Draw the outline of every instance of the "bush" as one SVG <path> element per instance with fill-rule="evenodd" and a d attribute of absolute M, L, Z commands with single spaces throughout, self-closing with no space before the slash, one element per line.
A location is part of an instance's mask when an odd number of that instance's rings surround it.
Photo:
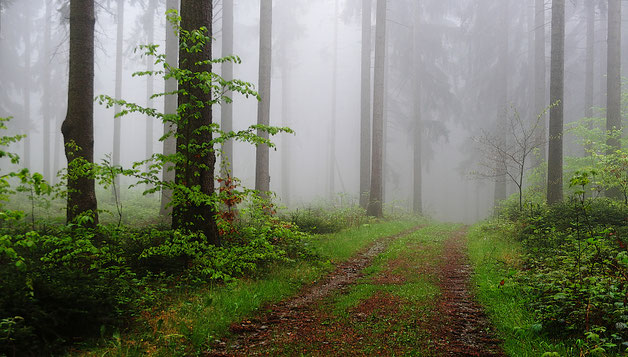
<path fill-rule="evenodd" d="M 346 228 L 360 225 L 367 222 L 369 219 L 363 209 L 359 207 L 352 207 L 354 208 L 333 209 L 316 208 L 298 209 L 289 213 L 287 219 L 301 230 L 308 233 L 321 234 L 334 233 Z"/>

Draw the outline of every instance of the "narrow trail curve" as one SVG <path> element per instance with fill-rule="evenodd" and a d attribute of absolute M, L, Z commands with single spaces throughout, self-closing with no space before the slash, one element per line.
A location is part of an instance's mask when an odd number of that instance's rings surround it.
<path fill-rule="evenodd" d="M 415 232 L 425 226 L 421 225 L 394 235 L 378 239 L 353 257 L 337 266 L 335 270 L 319 281 L 306 287 L 295 296 L 272 305 L 268 308 L 269 312 L 258 318 L 245 321 L 231 326 L 231 331 L 239 336 L 230 341 L 217 343 L 205 356 L 234 356 L 247 355 L 251 353 L 249 349 L 266 343 L 272 329 L 281 330 L 283 325 L 287 325 L 294 320 L 307 318 L 308 312 L 316 302 L 328 296 L 333 292 L 341 290 L 354 283 L 363 275 L 362 270 L 370 265 L 375 258 L 386 250 L 392 241 Z"/>
<path fill-rule="evenodd" d="M 436 327 L 434 332 L 438 354 L 442 356 L 506 356 L 500 346 L 501 341 L 496 338 L 491 325 L 481 306 L 476 301 L 470 283 L 472 269 L 470 265 L 466 247 L 466 228 L 453 233 L 444 243 L 442 259 L 439 276 L 439 284 L 442 295 L 432 325 Z"/>

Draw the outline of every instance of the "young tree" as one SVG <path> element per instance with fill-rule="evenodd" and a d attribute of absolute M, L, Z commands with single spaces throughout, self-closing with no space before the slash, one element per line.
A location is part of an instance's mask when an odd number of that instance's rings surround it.
<path fill-rule="evenodd" d="M 261 99 L 258 105 L 258 118 L 257 123 L 260 125 L 270 125 L 271 76 L 272 36 L 272 0 L 261 0 L 260 7 L 260 42 L 259 65 L 259 75 L 258 88 Z M 256 150 L 256 168 L 255 189 L 262 193 L 266 192 L 270 190 L 269 153 L 269 147 L 264 144 L 259 144 Z M 258 136 L 267 140 L 270 134 L 262 130 L 258 130 Z"/>
<path fill-rule="evenodd" d="M 565 30 L 565 0 L 552 0 L 552 9 L 551 64 L 550 87 L 550 99 L 552 106 L 550 112 L 548 158 L 547 203 L 552 204 L 562 201 L 563 197 L 563 119 L 564 97 L 564 52 Z"/>
<path fill-rule="evenodd" d="M 172 66 L 177 68 L 178 60 L 178 50 L 179 52 L 178 38 L 174 28 L 171 23 L 166 21 L 166 62 Z M 164 114 L 169 115 L 177 114 L 177 95 L 173 93 L 178 90 L 178 84 L 176 78 L 170 78 L 165 81 L 165 93 L 172 93 L 164 97 Z M 164 217 L 169 217 L 172 210 L 169 206 L 172 198 L 172 191 L 168 189 L 162 190 L 160 211 L 160 215 Z M 175 154 L 176 150 L 176 141 L 175 137 L 171 135 L 166 138 L 163 142 L 163 154 L 167 156 Z M 166 163 L 163 169 L 162 176 L 163 182 L 175 182 L 175 173 L 172 163 Z M 168 10 L 179 10 L 179 0 L 167 0 L 166 6 Z M 164 122 L 164 133 L 174 133 L 178 129 L 170 122 Z"/>
<path fill-rule="evenodd" d="M 67 114 L 62 126 L 66 156 L 68 161 L 67 204 L 67 222 L 71 222 L 80 215 L 91 214 L 93 218 L 91 225 L 98 224 L 97 201 L 95 191 L 95 183 L 90 171 L 85 166 L 93 163 L 94 135 L 93 131 L 94 67 L 94 27 L 95 23 L 94 0 L 70 0 L 70 35 L 68 104 Z"/>
<path fill-rule="evenodd" d="M 214 170 L 216 158 L 213 149 L 209 144 L 212 140 L 212 107 L 206 103 L 212 103 L 212 93 L 208 90 L 206 80 L 202 77 L 184 78 L 179 80 L 178 112 L 180 116 L 176 139 L 178 159 L 175 166 L 175 182 L 208 197 L 214 193 Z M 184 197 L 177 197 L 178 204 L 173 206 L 172 221 L 173 229 L 190 229 L 203 232 L 210 243 L 219 244 L 219 237 L 215 219 L 215 210 L 213 205 L 205 199 L 191 200 L 189 194 Z M 212 33 L 212 2 L 203 0 L 181 0 L 181 31 L 191 31 L 200 29 L 210 37 Z M 211 41 L 204 43 L 199 51 L 195 51 L 186 46 L 180 46 L 179 55 L 179 69 L 191 73 L 211 73 Z M 179 195 L 184 192 L 174 192 Z"/>
<path fill-rule="evenodd" d="M 371 137 L 371 37 L 371 16 L 372 0 L 362 0 L 362 27 L 361 50 L 361 110 L 360 133 L 360 206 L 366 209 L 368 205 L 368 201 L 370 185 L 370 177 Z"/>
<path fill-rule="evenodd" d="M 383 169 L 384 113 L 384 90 L 386 35 L 386 12 L 387 4 L 386 0 L 377 0 L 376 46 L 375 51 L 374 86 L 372 154 L 371 175 L 371 187 L 369 197 L 369 204 L 367 210 L 368 215 L 378 217 L 383 217 Z"/>

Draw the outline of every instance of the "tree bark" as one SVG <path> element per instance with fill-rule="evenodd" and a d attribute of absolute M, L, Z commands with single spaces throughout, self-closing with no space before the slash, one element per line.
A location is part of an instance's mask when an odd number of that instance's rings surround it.
<path fill-rule="evenodd" d="M 336 192 L 335 185 L 335 179 L 336 173 L 335 169 L 336 161 L 336 132 L 337 110 L 337 98 L 338 48 L 338 23 L 339 5 L 338 0 L 335 0 L 335 9 L 333 21 L 333 34 L 334 38 L 333 42 L 332 67 L 331 101 L 331 116 L 329 140 L 329 156 L 328 160 L 329 188 L 329 198 L 333 205 L 335 201 L 335 196 Z"/>
<path fill-rule="evenodd" d="M 154 139 L 154 118 L 150 116 L 146 116 L 145 139 L 145 156 L 148 160 L 154 153 L 153 141 Z M 154 23 L 156 0 L 148 0 L 145 27 L 146 25 L 147 40 L 148 44 L 153 44 L 154 40 Z M 151 97 L 154 93 L 154 85 L 153 76 L 146 76 L 146 93 L 147 107 L 152 109 L 153 101 Z M 147 70 L 151 73 L 154 69 L 154 65 L 153 58 L 149 57 L 147 59 Z M 147 164 L 146 170 L 148 171 L 150 164 Z"/>
<path fill-rule="evenodd" d="M 51 182 L 55 174 L 51 170 L 52 157 L 51 153 L 53 152 L 51 145 L 51 122 L 54 118 L 51 114 L 51 107 L 50 102 L 51 90 L 50 79 L 51 73 L 50 58 L 51 28 L 51 12 L 52 5 L 48 2 L 46 2 L 45 9 L 45 18 L 43 60 L 42 86 L 43 88 L 42 103 L 43 125 L 43 162 L 44 160 L 43 174 L 45 179 Z"/>
<path fill-rule="evenodd" d="M 282 46 L 282 77 L 281 82 L 282 94 L 281 106 L 282 127 L 290 127 L 290 95 L 291 91 L 289 73 L 290 73 L 289 64 L 288 50 L 286 50 L 287 42 L 284 42 Z M 281 165 L 282 169 L 281 176 L 282 201 L 285 206 L 289 207 L 291 202 L 291 182 L 290 178 L 291 168 L 290 142 L 291 137 L 288 135 L 282 135 L 281 160 Z"/>
<path fill-rule="evenodd" d="M 586 52 L 585 75 L 585 81 L 584 116 L 590 119 L 593 115 L 594 97 L 593 99 L 594 85 L 593 81 L 594 79 L 594 67 L 595 35 L 595 5 L 593 1 L 588 1 L 586 4 L 586 21 L 587 25 L 586 36 Z"/>
<path fill-rule="evenodd" d="M 383 160 L 384 106 L 385 57 L 386 41 L 386 11 L 387 5 L 386 0 L 377 0 L 377 14 L 375 56 L 374 81 L 373 127 L 371 178 L 371 185 L 369 203 L 367 210 L 367 215 L 378 217 L 383 217 Z"/>
<path fill-rule="evenodd" d="M 118 101 L 122 99 L 122 91 L 123 55 L 124 31 L 124 8 L 125 10 L 124 0 L 117 0 L 117 28 L 116 51 L 115 93 L 115 97 Z M 118 117 L 114 117 L 113 151 L 112 156 L 112 165 L 117 166 L 121 165 L 120 157 L 121 157 L 121 123 L 122 118 Z M 114 183 L 117 188 L 118 193 L 117 195 L 118 199 L 121 199 L 122 195 L 120 188 L 120 179 L 118 175 L 114 179 Z M 114 111 L 116 116 L 121 112 L 121 108 L 119 104 L 114 104 Z"/>
<path fill-rule="evenodd" d="M 422 88 L 420 72 L 421 65 L 420 62 L 420 47 L 418 42 L 420 34 L 419 26 L 420 20 L 420 10 L 419 3 L 416 2 L 414 8 L 415 13 L 414 18 L 413 37 L 412 44 L 413 52 L 414 76 L 413 80 L 414 84 L 413 88 L 414 92 L 414 131 L 413 154 L 413 209 L 415 213 L 422 214 L 422 152 L 421 148 L 422 144 L 422 127 L 421 122 Z"/>
<path fill-rule="evenodd" d="M 545 142 L 547 138 L 546 126 L 547 120 L 546 114 L 543 114 L 547 105 L 546 94 L 546 60 L 545 18 L 545 0 L 535 0 L 535 45 L 534 49 L 535 55 L 535 74 L 534 78 L 535 86 L 535 116 L 542 115 L 536 137 L 538 142 Z M 535 161 L 534 166 L 537 167 L 543 163 L 547 157 L 545 146 L 540 148 L 539 158 Z"/>
<path fill-rule="evenodd" d="M 361 52 L 361 110 L 360 133 L 360 206 L 366 209 L 368 205 L 368 201 L 370 185 L 370 178 L 371 138 L 371 40 L 371 0 L 362 0 L 362 29 Z"/>
<path fill-rule="evenodd" d="M 616 137 L 622 128 L 621 97 L 622 96 L 621 85 L 621 0 L 608 0 L 608 7 L 607 68 L 607 111 L 606 130 L 608 134 L 607 142 L 608 148 L 608 154 L 612 154 L 621 149 L 621 142 L 619 137 Z M 612 188 L 606 191 L 606 196 L 617 199 L 623 198 L 620 190 L 616 188 Z"/>
<path fill-rule="evenodd" d="M 178 39 L 174 27 L 168 21 L 166 24 L 166 62 L 174 67 L 178 67 L 178 50 L 179 52 Z M 172 207 L 169 206 L 172 199 L 172 190 L 166 189 L 162 191 L 160 211 L 160 215 L 167 219 L 171 219 Z M 178 99 L 176 94 L 164 96 L 164 114 L 176 114 L 177 110 L 177 101 Z M 163 154 L 167 156 L 175 154 L 176 150 L 176 140 L 174 136 L 170 136 L 163 141 Z M 175 176 L 174 165 L 171 163 L 165 163 L 162 173 L 162 180 L 165 182 L 175 182 Z M 165 93 L 171 93 L 177 91 L 178 85 L 176 79 L 172 78 L 165 81 Z M 179 0 L 167 0 L 166 6 L 168 10 L 179 10 Z M 176 127 L 173 123 L 167 122 L 164 125 L 164 133 L 173 133 L 177 131 Z"/>
<path fill-rule="evenodd" d="M 79 215 L 88 213 L 93 216 L 92 226 L 98 223 L 97 204 L 94 179 L 88 175 L 82 174 L 73 168 L 73 163 L 80 159 L 88 163 L 93 163 L 93 156 L 94 136 L 93 131 L 94 37 L 95 16 L 93 0 L 70 0 L 70 38 L 68 103 L 67 114 L 62 126 L 69 174 L 67 186 L 67 223 L 72 222 Z M 79 148 L 72 148 L 73 143 Z"/>
<path fill-rule="evenodd" d="M 260 43 L 259 66 L 259 80 L 258 84 L 261 100 L 258 104 L 258 125 L 270 125 L 270 119 L 271 80 L 272 40 L 272 0 L 261 0 L 260 9 Z M 256 151 L 256 170 L 255 189 L 267 197 L 265 193 L 270 190 L 269 149 L 268 145 L 258 145 Z M 269 136 L 267 132 L 259 130 L 257 135 L 267 140 Z"/>
<path fill-rule="evenodd" d="M 233 55 L 234 25 L 234 0 L 222 0 L 222 57 Z M 227 174 L 234 175 L 233 170 L 234 155 L 233 148 L 233 140 L 229 140 L 223 143 L 222 148 L 223 155 L 222 160 L 222 176 L 227 176 Z M 221 104 L 221 126 L 223 131 L 228 132 L 233 131 L 233 105 L 224 101 Z M 233 79 L 233 63 L 229 61 L 222 63 L 222 77 L 228 81 Z M 231 98 L 233 92 L 227 90 L 224 95 Z"/>
<path fill-rule="evenodd" d="M 32 79 L 31 72 L 31 25 L 28 17 L 24 23 L 23 36 L 25 49 L 24 50 L 24 76 L 22 80 L 23 109 L 24 131 L 26 135 L 23 141 L 24 148 L 23 161 L 24 168 L 32 169 L 31 156 L 31 136 L 32 132 L 31 127 L 32 127 L 31 114 L 31 89 L 30 87 Z"/>
<path fill-rule="evenodd" d="M 564 52 L 565 30 L 565 0 L 552 0 L 552 33 L 550 91 L 550 101 L 553 105 L 550 111 L 548 162 L 547 203 L 552 204 L 563 201 L 563 119 L 564 97 Z"/>
<path fill-rule="evenodd" d="M 178 84 L 181 92 L 178 98 L 179 107 L 191 103 L 193 107 L 181 114 L 180 123 L 177 128 L 177 151 L 184 160 L 177 162 L 175 180 L 177 184 L 192 188 L 198 188 L 201 193 L 208 196 L 214 194 L 214 171 L 216 158 L 212 148 L 207 149 L 199 148 L 203 144 L 209 143 L 212 139 L 212 132 L 207 129 L 212 123 L 212 106 L 207 104 L 211 101 L 212 94 L 204 90 L 199 83 L 201 79 L 196 78 L 189 81 L 185 81 Z M 173 207 L 172 222 L 173 229 L 187 229 L 203 232 L 209 243 L 219 244 L 219 236 L 215 218 L 216 213 L 212 205 L 207 202 L 196 202 L 182 201 L 188 197 L 183 195 Z M 212 2 L 203 0 L 181 0 L 181 29 L 188 31 L 199 30 L 202 26 L 208 29 L 208 36 L 212 36 Z M 179 53 L 180 62 L 179 67 L 192 73 L 211 72 L 211 41 L 207 41 L 200 52 L 187 52 L 185 48 L 180 48 Z"/>

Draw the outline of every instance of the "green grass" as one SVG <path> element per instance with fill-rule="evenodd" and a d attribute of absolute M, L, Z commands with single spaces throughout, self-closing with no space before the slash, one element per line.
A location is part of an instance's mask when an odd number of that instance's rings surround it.
<path fill-rule="evenodd" d="M 218 285 L 195 291 L 177 293 L 163 309 L 144 313 L 144 323 L 126 335 L 106 342 L 110 345 L 82 353 L 86 355 L 130 356 L 143 355 L 148 352 L 156 356 L 180 356 L 194 354 L 207 349 L 208 344 L 228 334 L 230 324 L 255 315 L 266 304 L 277 301 L 295 294 L 303 285 L 313 282 L 332 270 L 335 263 L 346 260 L 371 243 L 379 238 L 392 235 L 416 226 L 420 223 L 416 221 L 387 222 L 364 225 L 337 233 L 311 237 L 308 242 L 321 259 L 317 261 L 306 261 L 286 266 L 277 266 L 261 279 L 242 279 L 227 285 Z"/>
<path fill-rule="evenodd" d="M 521 287 L 509 278 L 520 268 L 521 262 L 520 256 L 522 248 L 509 235 L 509 226 L 504 223 L 487 223 L 475 225 L 469 232 L 469 253 L 475 271 L 474 280 L 477 287 L 478 299 L 486 308 L 490 318 L 504 340 L 503 347 L 507 354 L 514 356 L 540 356 L 547 352 L 556 353 L 560 356 L 578 356 L 576 348 L 552 341 L 537 333 L 539 326 L 535 323 L 532 313 L 526 309 L 525 294 Z"/>

